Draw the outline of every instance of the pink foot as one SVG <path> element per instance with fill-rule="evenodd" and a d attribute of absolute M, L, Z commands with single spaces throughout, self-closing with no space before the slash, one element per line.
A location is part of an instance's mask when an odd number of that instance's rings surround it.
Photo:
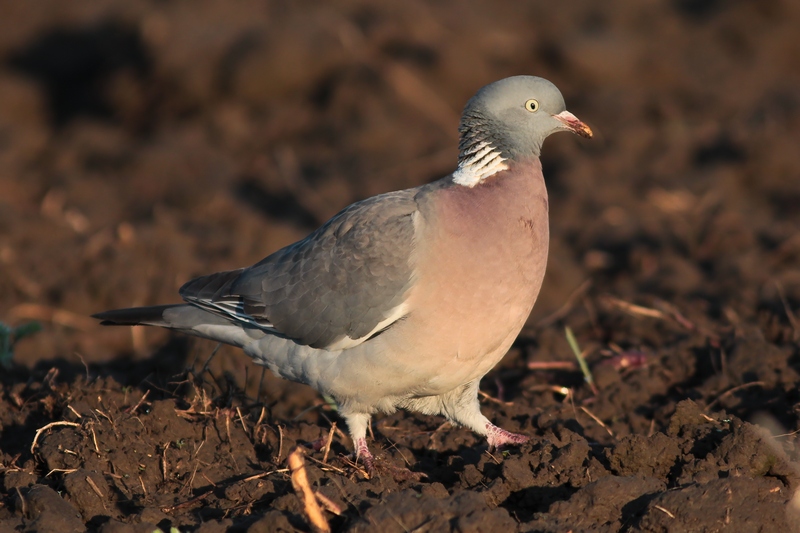
<path fill-rule="evenodd" d="M 327 438 L 326 437 L 324 438 L 320 438 L 313 441 L 309 443 L 309 446 L 316 452 L 318 452 L 324 448 L 327 442 Z"/>
<path fill-rule="evenodd" d="M 383 460 L 377 461 L 368 449 L 365 438 L 359 438 L 355 444 L 357 460 L 361 460 L 370 477 L 378 475 L 387 474 L 399 482 L 411 480 L 420 481 L 425 478 L 428 478 L 426 474 L 412 471 L 407 468 L 398 467 L 388 464 Z"/>
<path fill-rule="evenodd" d="M 529 437 L 519 434 L 512 433 L 496 426 L 490 423 L 486 423 L 487 437 L 490 449 L 495 449 L 507 445 L 515 445 L 522 444 L 528 441 Z"/>
<path fill-rule="evenodd" d="M 369 474 L 373 475 L 375 467 L 374 458 L 367 445 L 365 438 L 358 438 L 355 444 L 355 448 L 356 460 L 361 460 Z"/>

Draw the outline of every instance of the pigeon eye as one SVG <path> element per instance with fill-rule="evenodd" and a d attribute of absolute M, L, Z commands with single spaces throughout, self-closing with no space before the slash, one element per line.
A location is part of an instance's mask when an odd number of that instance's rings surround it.
<path fill-rule="evenodd" d="M 538 101 L 534 99 L 530 99 L 525 102 L 525 107 L 528 111 L 532 112 L 536 112 L 539 108 L 539 103 Z"/>

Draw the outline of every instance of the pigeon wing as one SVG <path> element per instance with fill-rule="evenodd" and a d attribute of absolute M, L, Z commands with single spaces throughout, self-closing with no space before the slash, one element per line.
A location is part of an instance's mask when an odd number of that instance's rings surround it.
<path fill-rule="evenodd" d="M 188 302 L 241 323 L 283 335 L 303 345 L 332 350 L 350 348 L 382 331 L 407 314 L 405 300 L 413 278 L 415 221 L 418 211 L 413 189 L 381 195 L 351 205 L 306 238 L 276 252 L 249 268 L 209 275 L 190 281 L 180 289 L 181 296 Z"/>

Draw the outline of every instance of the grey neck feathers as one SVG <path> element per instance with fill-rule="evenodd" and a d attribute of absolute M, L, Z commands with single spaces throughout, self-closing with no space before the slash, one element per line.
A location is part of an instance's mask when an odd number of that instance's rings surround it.
<path fill-rule="evenodd" d="M 509 150 L 503 148 L 504 144 L 503 139 L 498 135 L 489 132 L 498 130 L 493 128 L 491 122 L 481 115 L 474 112 L 463 116 L 459 129 L 460 135 L 458 166 L 453 175 L 453 181 L 461 186 L 473 187 L 479 184 L 489 177 L 508 168 L 506 161 L 512 157 Z"/>

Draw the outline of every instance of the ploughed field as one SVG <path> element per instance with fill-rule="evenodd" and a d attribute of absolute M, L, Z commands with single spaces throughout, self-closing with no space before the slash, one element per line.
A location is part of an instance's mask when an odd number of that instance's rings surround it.
<path fill-rule="evenodd" d="M 333 531 L 790 531 L 799 529 L 800 509 L 793 496 L 800 480 L 797 445 L 800 319 L 800 39 L 798 2 L 632 1 L 551 3 L 487 2 L 192 3 L 100 2 L 83 5 L 51 1 L 15 4 L 0 20 L 0 320 L 11 327 L 35 321 L 42 329 L 19 340 L 0 377 L 0 531 L 106 531 L 310 531 L 310 508 L 287 457 L 300 448 L 310 493 Z M 385 462 L 418 475 L 369 477 L 347 456 L 353 448 L 334 409 L 311 389 L 262 374 L 242 353 L 223 347 L 205 367 L 215 344 L 145 328 L 101 328 L 87 315 L 106 309 L 177 301 L 177 287 L 193 276 L 247 265 L 300 238 L 354 200 L 440 178 L 455 167 L 459 109 L 481 85 L 517 73 L 550 78 L 562 91 L 570 109 L 597 132 L 592 142 L 558 135 L 544 145 L 543 164 L 550 195 L 552 245 L 545 286 L 527 326 L 506 358 L 482 383 L 483 411 L 495 424 L 532 437 L 523 447 L 490 452 L 482 438 L 437 418 L 399 412 L 374 419 L 371 446 Z M 572 329 L 593 381 L 587 382 L 564 332 Z"/>

